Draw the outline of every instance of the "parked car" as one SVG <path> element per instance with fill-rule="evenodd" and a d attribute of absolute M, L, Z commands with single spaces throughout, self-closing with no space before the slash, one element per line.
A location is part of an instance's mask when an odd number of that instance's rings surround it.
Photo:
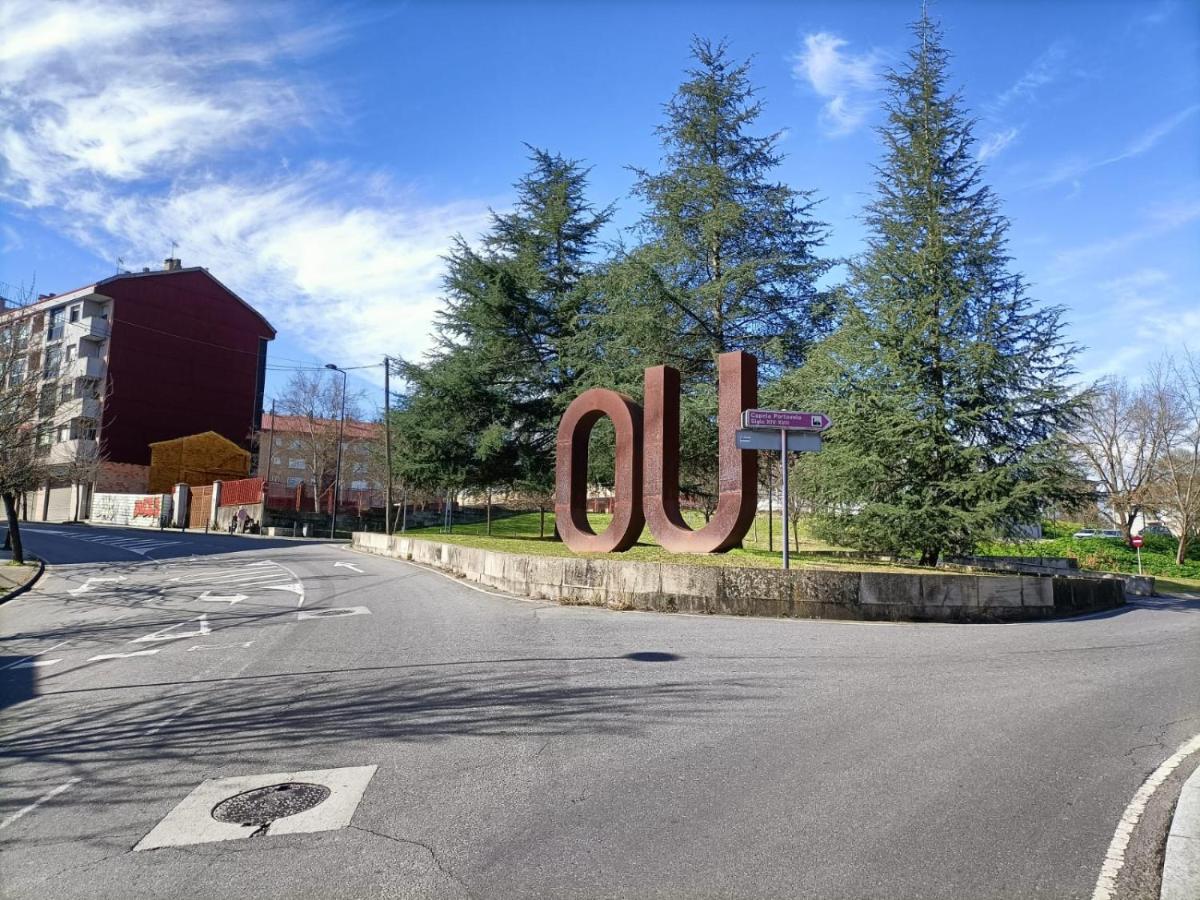
<path fill-rule="evenodd" d="M 1108 538 L 1113 538 L 1122 539 L 1123 535 L 1122 531 L 1115 529 L 1105 529 L 1098 532 L 1098 536 Z"/>
<path fill-rule="evenodd" d="M 1083 529 L 1074 533 L 1073 537 L 1077 539 L 1104 538 L 1115 538 L 1119 539 L 1123 537 L 1122 531 L 1115 529 Z"/>
<path fill-rule="evenodd" d="M 1170 529 L 1164 524 L 1160 522 L 1151 522 L 1146 525 L 1139 534 L 1146 535 L 1154 535 L 1166 537 L 1172 537 L 1174 536 Z"/>
<path fill-rule="evenodd" d="M 1098 536 L 1098 532 L 1093 529 L 1083 529 L 1074 533 L 1072 537 L 1077 539 L 1088 538 L 1093 538 Z"/>

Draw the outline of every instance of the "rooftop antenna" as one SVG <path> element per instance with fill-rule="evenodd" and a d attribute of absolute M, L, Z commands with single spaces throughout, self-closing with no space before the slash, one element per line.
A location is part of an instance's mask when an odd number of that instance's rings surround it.
<path fill-rule="evenodd" d="M 171 247 L 170 258 L 176 258 L 176 252 L 178 245 L 178 240 L 171 240 Z"/>
<path fill-rule="evenodd" d="M 120 274 L 122 273 L 125 261 L 122 257 L 117 257 L 116 262 L 116 274 Z"/>

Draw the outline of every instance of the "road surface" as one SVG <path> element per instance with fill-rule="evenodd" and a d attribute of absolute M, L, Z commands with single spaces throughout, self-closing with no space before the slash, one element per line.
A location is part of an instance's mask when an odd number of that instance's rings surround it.
<path fill-rule="evenodd" d="M 882 898 L 1089 897 L 1121 813 L 1147 775 L 1200 728 L 1200 602 L 1156 601 L 1066 622 L 992 626 L 869 624 L 666 615 L 567 607 L 486 593 L 408 563 L 353 553 L 339 545 L 100 528 L 28 526 L 26 544 L 51 563 L 36 589 L 0 608 L 4 690 L 0 784 L 0 892 L 10 898 L 268 897 L 291 898 L 611 897 Z M 215 778 L 348 769 L 366 785 L 346 801 L 350 824 L 306 833 L 240 833 L 237 840 L 193 844 L 186 822 L 173 845 L 147 849 L 171 829 L 162 824 L 202 783 Z M 1130 845 L 1131 872 L 1154 839 L 1145 835 Z"/>

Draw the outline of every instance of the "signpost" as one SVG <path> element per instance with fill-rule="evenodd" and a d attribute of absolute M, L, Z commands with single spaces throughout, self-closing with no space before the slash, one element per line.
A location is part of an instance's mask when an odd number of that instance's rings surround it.
<path fill-rule="evenodd" d="M 1141 555 L 1141 548 L 1144 542 L 1141 535 L 1133 535 L 1130 540 L 1131 545 L 1136 549 L 1137 555 L 1139 575 L 1143 575 Z"/>
<path fill-rule="evenodd" d="M 771 450 L 778 448 L 781 454 L 782 490 L 782 568 L 790 569 L 788 525 L 788 499 L 789 485 L 787 455 L 789 450 L 796 452 L 819 452 L 822 443 L 821 434 L 833 424 L 828 416 L 822 413 L 753 409 L 743 411 L 743 429 L 735 432 L 738 449 Z"/>

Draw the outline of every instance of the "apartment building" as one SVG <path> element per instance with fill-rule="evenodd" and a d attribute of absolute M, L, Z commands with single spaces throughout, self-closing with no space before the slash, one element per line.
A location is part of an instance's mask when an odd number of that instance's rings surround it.
<path fill-rule="evenodd" d="M 272 415 L 268 413 L 263 416 L 257 475 L 290 489 L 303 485 L 317 495 L 327 490 L 333 482 L 340 423 L 336 420 L 312 419 L 304 416 Z M 381 424 L 347 419 L 342 434 L 342 464 L 341 491 L 382 491 L 383 485 L 373 476 L 372 449 L 382 437 Z"/>
<path fill-rule="evenodd" d="M 63 521 L 85 515 L 92 491 L 147 492 L 151 444 L 211 430 L 249 451 L 260 425 L 268 343 L 276 332 L 265 318 L 201 267 L 184 268 L 179 259 L 166 259 L 163 269 L 119 274 L 66 293 L 40 296 L 35 304 L 0 311 L 0 327 L 29 352 L 13 376 L 41 380 L 35 440 L 50 472 L 45 484 L 25 497 L 25 515 L 34 521 Z"/>

